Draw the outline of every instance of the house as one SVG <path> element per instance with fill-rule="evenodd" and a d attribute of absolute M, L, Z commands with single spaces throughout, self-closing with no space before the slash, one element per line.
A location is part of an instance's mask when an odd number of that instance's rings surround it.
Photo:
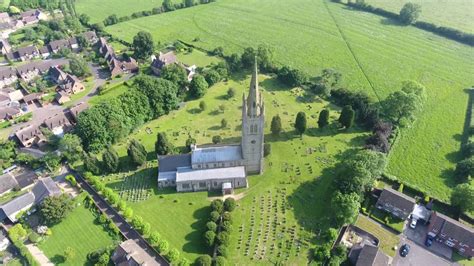
<path fill-rule="evenodd" d="M 10 17 L 8 13 L 7 12 L 3 12 L 1 13 L 0 14 L 0 22 L 3 23 L 9 23 L 10 21 Z"/>
<path fill-rule="evenodd" d="M 1 227 L 0 232 L 0 251 L 5 251 L 8 247 L 10 244 L 10 242 L 7 236 L 7 233 Z"/>
<path fill-rule="evenodd" d="M 4 55 L 11 52 L 11 46 L 8 41 L 7 39 L 1 39 L 0 42 L 0 53 Z"/>
<path fill-rule="evenodd" d="M 70 47 L 73 51 L 77 51 L 79 49 L 79 45 L 76 37 L 72 37 L 68 39 L 68 42 Z"/>
<path fill-rule="evenodd" d="M 390 261 L 390 258 L 384 253 L 383 253 L 379 247 L 374 246 L 366 244 L 361 247 L 353 247 L 350 252 L 356 252 L 357 248 L 358 250 L 358 255 L 355 261 L 352 261 L 355 266 L 388 266 Z M 352 257 L 356 257 L 353 254 Z"/>
<path fill-rule="evenodd" d="M 47 19 L 47 15 L 40 10 L 38 9 L 34 9 L 36 10 L 29 10 L 21 13 L 20 15 L 21 19 L 25 25 L 29 25 L 34 24 L 39 22 L 39 20 L 45 20 Z"/>
<path fill-rule="evenodd" d="M 116 248 L 111 257 L 113 264 L 119 266 L 138 266 L 140 265 L 149 266 L 170 265 L 163 258 L 159 257 L 155 257 L 151 255 L 145 250 L 136 243 L 132 238 L 123 242 Z"/>
<path fill-rule="evenodd" d="M 89 32 L 85 32 L 83 36 L 84 36 L 85 40 L 91 45 L 95 44 L 96 42 L 97 44 L 98 38 L 95 32 L 96 31 L 87 31 Z"/>
<path fill-rule="evenodd" d="M 35 24 L 39 22 L 39 19 L 33 16 L 29 16 L 31 17 L 24 17 L 22 20 L 22 21 L 24 24 L 25 25 L 30 25 Z"/>
<path fill-rule="evenodd" d="M 12 33 L 14 31 L 13 26 L 10 22 L 0 22 L 0 29 L 1 37 L 4 38 L 8 38 L 10 33 Z"/>
<path fill-rule="evenodd" d="M 41 74 L 39 67 L 38 69 L 38 64 L 35 62 L 33 62 L 28 64 L 22 65 L 17 67 L 17 72 L 19 76 L 24 82 L 28 83 Z"/>
<path fill-rule="evenodd" d="M 22 101 L 26 104 L 30 105 L 31 104 L 36 104 L 34 103 L 41 105 L 41 99 L 43 94 L 41 93 L 31 93 L 29 94 L 24 96 Z"/>
<path fill-rule="evenodd" d="M 21 112 L 19 107 L 14 107 L 7 106 L 3 107 L 0 107 L 0 122 L 13 119 L 21 115 Z"/>
<path fill-rule="evenodd" d="M 19 196 L 0 206 L 0 221 L 5 221 L 7 218 L 11 223 L 15 223 L 18 219 L 17 215 L 22 212 L 27 210 L 36 205 L 40 204 L 46 197 L 55 196 L 59 196 L 61 193 L 61 191 L 55 182 L 50 178 L 45 178 L 39 180 L 30 191 L 20 196 Z"/>
<path fill-rule="evenodd" d="M 87 102 L 81 102 L 73 106 L 69 109 L 69 111 L 74 120 L 77 122 L 78 115 L 85 110 L 88 109 L 89 106 Z"/>
<path fill-rule="evenodd" d="M 24 27 L 25 25 L 22 20 L 17 20 L 15 19 L 10 22 L 10 23 L 13 28 L 14 29 L 16 30 Z"/>
<path fill-rule="evenodd" d="M 43 46 L 39 48 L 39 52 L 42 58 L 45 59 L 49 58 L 51 54 L 50 49 L 49 51 L 49 46 L 45 45 L 46 46 Z"/>
<path fill-rule="evenodd" d="M 68 75 L 68 74 L 63 71 L 58 67 L 57 66 L 53 66 L 49 68 L 48 72 L 48 76 L 50 80 L 57 84 L 63 84 L 65 81 Z"/>
<path fill-rule="evenodd" d="M 98 42 L 99 42 L 99 50 L 100 54 L 104 57 L 108 65 L 112 77 L 126 73 L 134 73 L 138 71 L 138 64 L 135 59 L 131 58 L 131 57 L 121 60 L 117 58 L 112 47 L 107 43 L 105 39 L 101 37 Z"/>
<path fill-rule="evenodd" d="M 7 174 L 0 175 L 0 196 L 5 194 L 19 187 L 19 185 L 14 176 L 9 173 L 5 173 Z"/>
<path fill-rule="evenodd" d="M 10 67 L 2 67 L 4 68 L 0 68 L 0 88 L 2 88 L 8 86 L 9 86 L 17 81 L 18 79 L 16 70 Z"/>
<path fill-rule="evenodd" d="M 160 52 L 158 56 L 158 57 L 153 56 L 152 58 L 152 62 L 151 67 L 152 71 L 155 75 L 160 76 L 161 72 L 161 71 L 165 66 L 173 64 L 178 63 L 177 57 L 173 51 L 169 51 L 171 52 L 164 53 Z"/>
<path fill-rule="evenodd" d="M 31 45 L 32 46 L 22 47 L 18 48 L 17 50 L 18 56 L 21 61 L 31 60 L 32 59 L 37 58 L 41 55 L 40 54 L 38 50 L 35 46 Z"/>
<path fill-rule="evenodd" d="M 23 93 L 19 90 L 13 89 L 12 87 L 8 87 L 0 90 L 0 95 L 4 95 L 9 98 L 9 99 L 11 102 L 15 101 L 19 101 L 23 99 Z"/>
<path fill-rule="evenodd" d="M 76 76 L 69 74 L 67 74 L 66 78 L 63 82 L 63 83 L 59 85 L 57 90 L 59 91 L 63 91 L 70 95 L 78 93 L 85 90 L 85 87 Z"/>
<path fill-rule="evenodd" d="M 23 147 L 30 147 L 34 145 L 42 146 L 42 145 L 46 143 L 46 139 L 45 137 L 37 125 L 29 125 L 25 127 L 20 129 L 15 132 L 15 135 L 20 142 Z"/>
<path fill-rule="evenodd" d="M 20 168 L 19 170 L 12 172 L 10 172 L 14 177 L 16 181 L 18 184 L 18 188 L 21 190 L 25 190 L 31 188 L 35 183 L 38 179 L 38 175 L 34 171 L 26 169 Z"/>
<path fill-rule="evenodd" d="M 52 53 L 58 53 L 60 50 L 65 49 L 70 49 L 70 45 L 68 40 L 66 40 L 62 39 L 64 40 L 59 40 L 51 41 L 49 44 L 50 49 Z"/>
<path fill-rule="evenodd" d="M 72 126 L 70 122 L 63 112 L 60 112 L 44 120 L 43 124 L 50 130 L 52 131 L 54 135 L 62 135 L 72 127 L 70 126 Z"/>
<path fill-rule="evenodd" d="M 390 213 L 395 216 L 403 220 L 406 220 L 412 212 L 414 208 L 415 204 L 415 200 L 412 198 L 407 196 L 402 193 L 397 191 L 390 188 L 385 188 L 382 192 L 377 201 L 376 206 L 378 209 L 383 210 Z"/>
<path fill-rule="evenodd" d="M 442 214 L 437 212 L 432 212 L 430 219 L 430 223 L 428 227 L 428 236 L 434 238 L 457 251 L 461 255 L 470 258 L 474 256 L 474 229 L 470 226 L 462 223 L 453 219 Z"/>
<path fill-rule="evenodd" d="M 70 101 L 71 101 L 71 99 L 68 93 L 64 91 L 60 90 L 62 91 L 58 91 L 55 97 L 56 102 L 61 105 Z"/>

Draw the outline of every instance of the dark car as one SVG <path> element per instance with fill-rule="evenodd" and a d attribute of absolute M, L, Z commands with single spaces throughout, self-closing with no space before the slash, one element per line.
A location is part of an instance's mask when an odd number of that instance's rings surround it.
<path fill-rule="evenodd" d="M 431 236 L 427 236 L 426 241 L 425 239 L 425 244 L 428 248 L 429 247 L 431 246 L 433 242 L 433 238 Z"/>
<path fill-rule="evenodd" d="M 405 244 L 401 246 L 400 250 L 400 254 L 402 257 L 406 257 L 408 255 L 410 248 L 411 247 L 407 244 Z"/>

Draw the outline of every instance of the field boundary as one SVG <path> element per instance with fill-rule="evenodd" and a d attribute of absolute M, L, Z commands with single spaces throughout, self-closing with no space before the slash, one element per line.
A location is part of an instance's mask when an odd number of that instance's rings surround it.
<path fill-rule="evenodd" d="M 376 97 L 378 102 L 380 103 L 381 99 L 377 93 L 376 89 L 375 89 L 373 84 L 369 78 L 362 65 L 358 59 L 349 43 L 344 34 L 337 21 L 331 11 L 328 5 L 326 0 L 323 0 L 324 6 L 325 6 L 327 10 L 339 32 L 341 37 L 349 51 L 356 63 L 358 67 L 364 76 L 370 86 Z"/>

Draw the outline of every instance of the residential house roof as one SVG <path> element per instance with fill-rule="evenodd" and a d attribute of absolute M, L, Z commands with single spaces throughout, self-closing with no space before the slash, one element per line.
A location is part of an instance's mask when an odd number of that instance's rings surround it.
<path fill-rule="evenodd" d="M 356 266 L 380 266 L 389 265 L 389 257 L 386 255 L 377 247 L 369 245 L 364 245 L 359 255 L 357 262 L 356 261 Z"/>
<path fill-rule="evenodd" d="M 116 249 L 113 254 L 111 258 L 115 265 L 144 265 L 148 266 L 163 265 L 168 265 L 166 262 L 159 258 L 155 258 L 149 254 L 142 248 L 132 239 L 130 239 L 121 243 Z"/>
<path fill-rule="evenodd" d="M 31 93 L 29 94 L 24 96 L 23 100 L 27 103 L 32 101 L 41 99 L 42 93 Z"/>
<path fill-rule="evenodd" d="M 68 40 L 61 39 L 63 40 L 59 40 L 51 41 L 49 44 L 49 45 L 52 51 L 61 50 L 59 49 L 65 48 L 69 48 L 69 44 Z"/>
<path fill-rule="evenodd" d="M 11 29 L 12 27 L 12 25 L 8 22 L 0 22 L 0 31 L 7 30 L 7 29 Z"/>
<path fill-rule="evenodd" d="M 69 110 L 71 114 L 77 122 L 77 117 L 78 115 L 89 107 L 88 103 L 84 102 L 80 102 L 69 109 Z"/>
<path fill-rule="evenodd" d="M 38 49 L 35 46 L 31 45 L 32 46 L 21 47 L 17 49 L 18 54 L 21 56 L 31 55 L 36 54 L 38 53 Z"/>
<path fill-rule="evenodd" d="M 29 125 L 25 127 L 20 129 L 15 132 L 16 137 L 22 142 L 23 142 L 30 139 L 35 137 L 44 138 L 44 137 L 41 131 L 37 125 Z"/>
<path fill-rule="evenodd" d="M 69 120 L 67 118 L 63 112 L 62 112 L 55 114 L 55 115 L 44 120 L 44 123 L 48 129 L 52 130 L 58 127 L 66 127 L 71 125 Z"/>
<path fill-rule="evenodd" d="M 30 24 L 38 22 L 40 20 L 35 16 L 26 16 L 28 17 L 23 17 L 22 20 L 25 24 Z"/>
<path fill-rule="evenodd" d="M 19 185 L 17 181 L 10 173 L 5 173 L 7 174 L 0 175 L 0 195 L 13 189 L 18 187 Z"/>
<path fill-rule="evenodd" d="M 20 57 L 18 51 L 12 51 L 7 53 L 6 52 L 5 57 L 8 58 L 6 59 L 11 61 L 18 60 Z"/>
<path fill-rule="evenodd" d="M 97 35 L 96 35 L 95 31 L 87 31 L 89 32 L 85 32 L 84 35 L 83 35 L 86 40 L 86 41 L 91 42 L 96 39 L 97 39 Z"/>
<path fill-rule="evenodd" d="M 9 14 L 6 12 L 1 12 L 0 15 L 0 20 L 5 20 L 10 18 Z"/>
<path fill-rule="evenodd" d="M 0 120 L 7 120 L 14 116 L 18 115 L 21 112 L 19 108 L 15 107 L 6 106 L 4 107 L 0 107 Z"/>
<path fill-rule="evenodd" d="M 377 204 L 381 204 L 382 205 L 387 204 L 391 206 L 393 206 L 405 212 L 407 212 L 411 213 L 413 209 L 415 204 L 415 200 L 412 198 L 402 193 L 397 191 L 390 188 L 385 188 L 382 192 L 377 202 Z"/>
<path fill-rule="evenodd" d="M 50 53 L 49 47 L 46 45 L 39 48 L 40 55 L 41 54 L 46 54 Z"/>
<path fill-rule="evenodd" d="M 0 42 L 0 49 L 5 50 L 6 54 L 7 53 L 11 51 L 11 46 L 8 41 L 7 39 L 1 39 Z"/>
<path fill-rule="evenodd" d="M 60 104 L 62 104 L 70 101 L 71 99 L 69 95 L 66 91 L 61 90 L 59 91 L 58 91 L 55 97 L 55 100 Z"/>
<path fill-rule="evenodd" d="M 57 66 L 53 66 L 49 68 L 48 73 L 49 77 L 53 79 L 53 80 L 60 81 L 66 80 L 68 74 L 63 71 L 58 67 Z"/>
<path fill-rule="evenodd" d="M 470 226 L 464 224 L 438 212 L 434 212 L 431 216 L 430 223 L 430 227 L 432 230 L 441 234 L 444 234 L 461 242 L 470 246 L 471 248 L 474 247 L 474 229 Z"/>
<path fill-rule="evenodd" d="M 32 9 L 30 10 L 25 11 L 21 13 L 20 12 L 20 16 L 23 18 L 32 16 L 36 16 L 37 15 L 37 11 L 36 9 Z"/>
<path fill-rule="evenodd" d="M 4 68 L 0 68 L 0 79 L 4 79 L 9 78 L 13 76 L 16 76 L 16 70 L 10 67 L 6 67 Z"/>
<path fill-rule="evenodd" d="M 78 44 L 77 38 L 76 37 L 72 37 L 68 39 L 69 44 L 71 45 Z"/>

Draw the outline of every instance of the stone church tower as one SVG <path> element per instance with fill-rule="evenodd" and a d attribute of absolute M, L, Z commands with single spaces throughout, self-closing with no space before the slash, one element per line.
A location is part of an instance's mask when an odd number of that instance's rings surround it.
<path fill-rule="evenodd" d="M 242 111 L 242 153 L 246 168 L 247 174 L 261 174 L 263 171 L 264 134 L 264 105 L 262 96 L 259 92 L 258 83 L 258 75 L 257 62 L 255 59 L 255 64 L 251 79 L 249 95 L 245 100 L 245 93 L 243 96 Z"/>

